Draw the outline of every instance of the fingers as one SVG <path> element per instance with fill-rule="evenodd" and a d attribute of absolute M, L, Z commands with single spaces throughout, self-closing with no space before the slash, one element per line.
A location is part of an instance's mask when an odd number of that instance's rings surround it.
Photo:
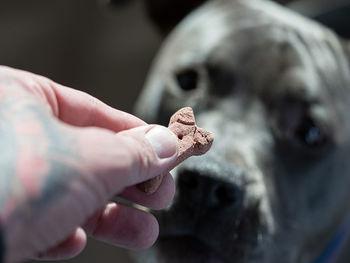
<path fill-rule="evenodd" d="M 125 112 L 117 110 L 109 106 L 84 92 L 65 87 L 50 81 L 50 88 L 54 91 L 57 103 L 57 111 L 56 116 L 63 122 L 76 126 L 94 126 L 103 128 L 117 132 L 146 124 L 145 122 L 134 116 Z"/>
<path fill-rule="evenodd" d="M 172 198 L 175 186 L 171 176 L 167 175 L 164 182 L 158 192 L 151 196 L 146 197 L 144 193 L 139 192 L 132 186 L 138 183 L 165 172 L 171 167 L 177 156 L 177 137 L 165 127 L 153 125 L 139 127 L 116 134 L 101 129 L 91 128 L 78 129 L 77 133 L 82 157 L 82 164 L 88 172 L 88 176 L 94 181 L 89 180 L 90 189 L 95 190 L 100 195 L 105 195 L 109 198 L 118 193 L 123 192 L 124 196 L 143 204 L 156 208 L 164 207 Z M 87 233 L 98 239 L 111 244 L 131 249 L 142 249 L 152 245 L 158 235 L 158 224 L 153 215 L 128 206 L 110 203 L 91 218 L 84 227 Z M 128 186 L 128 190 L 123 191 Z"/>
<path fill-rule="evenodd" d="M 138 250 L 150 247 L 156 240 L 158 236 L 159 229 L 157 221 L 153 215 L 135 208 L 110 202 L 92 216 L 83 227 L 85 229 L 78 228 L 64 241 L 55 247 L 44 252 L 33 258 L 37 260 L 60 260 L 72 258 L 80 253 L 84 249 L 87 240 L 86 233 L 98 240 L 117 246 L 130 249 Z"/>
<path fill-rule="evenodd" d="M 150 195 L 146 194 L 138 189 L 136 186 L 132 186 L 125 189 L 119 196 L 125 199 L 140 205 L 156 210 L 162 209 L 168 206 L 174 196 L 175 192 L 175 184 L 172 176 L 168 173 L 164 178 L 160 186 L 156 192 Z"/>
<path fill-rule="evenodd" d="M 85 231 L 81 228 L 77 228 L 68 238 L 55 247 L 52 248 L 44 252 L 39 254 L 38 256 L 33 258 L 33 259 L 40 260 L 60 260 L 69 259 L 76 256 L 77 255 L 82 252 L 86 245 L 87 239 Z"/>
<path fill-rule="evenodd" d="M 109 198 L 117 193 L 121 192 L 124 188 L 144 181 L 165 172 L 175 161 L 177 154 L 177 139 L 175 135 L 165 127 L 154 125 L 135 128 L 121 133 L 115 134 L 102 129 L 90 128 L 79 129 L 76 134 L 79 146 L 79 151 L 82 157 L 82 165 L 86 171 L 94 181 L 92 184 L 97 187 L 103 187 L 103 191 Z"/>
<path fill-rule="evenodd" d="M 136 250 L 148 248 L 156 241 L 159 231 L 159 227 L 157 221 L 153 215 L 135 208 L 111 202 L 93 216 L 88 221 L 84 226 L 85 231 L 94 238 L 107 243 L 121 247 Z"/>
<path fill-rule="evenodd" d="M 70 125 L 83 127 L 91 126 L 103 128 L 117 132 L 146 124 L 145 122 L 130 114 L 115 109 L 109 106 L 90 95 L 84 92 L 66 87 L 56 83 L 47 78 L 28 72 L 11 68 L 10 67 L 0 66 L 0 82 L 10 83 L 15 82 L 21 85 L 25 91 L 36 97 L 46 105 L 49 105 L 53 114 L 62 121 Z M 9 91 L 13 90 L 12 86 Z"/>

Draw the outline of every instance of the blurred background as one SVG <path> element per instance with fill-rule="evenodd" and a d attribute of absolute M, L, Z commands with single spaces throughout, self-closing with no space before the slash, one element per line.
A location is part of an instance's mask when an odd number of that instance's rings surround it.
<path fill-rule="evenodd" d="M 165 26 L 158 28 L 152 23 L 145 10 L 145 2 L 140 0 L 111 0 L 113 4 L 106 0 L 1 0 L 0 5 L 0 64 L 30 71 L 48 77 L 61 84 L 85 91 L 114 107 L 132 113 L 132 107 L 142 87 L 153 58 L 160 46 L 164 34 L 170 30 L 176 20 L 182 17 L 186 12 L 186 5 L 196 6 L 204 1 L 198 0 L 152 0 L 148 1 L 148 8 L 153 19 Z M 350 12 L 348 0 L 301 0 L 297 1 L 279 0 L 284 3 L 288 2 L 289 7 L 305 15 L 315 18 L 332 27 L 344 37 L 349 37 L 349 27 L 347 22 Z M 115 262 L 132 262 L 128 256 L 127 251 L 98 242 L 89 239 L 88 245 L 84 252 L 76 258 L 66 262 L 102 262 L 106 263 Z M 151 9 L 152 5 L 157 8 Z"/>
<path fill-rule="evenodd" d="M 1 0 L 0 5 L 0 64 L 27 70 L 50 78 L 57 82 L 89 93 L 113 107 L 130 112 L 133 104 L 142 86 L 150 63 L 161 42 L 161 37 L 148 21 L 144 11 L 142 1 L 133 1 L 128 4 L 120 3 L 113 6 L 105 5 L 94 0 L 39 0 L 21 1 L 15 0 L 5 1 Z M 70 262 L 129 262 L 127 255 L 123 250 L 90 240 L 84 253 Z"/>
<path fill-rule="evenodd" d="M 123 3 L 112 5 L 105 5 L 95 0 L 33 0 L 29 1 L 7 0 L 0 2 L 0 63 L 6 65 L 31 71 L 48 77 L 59 83 L 88 92 L 110 105 L 123 110 L 130 110 L 131 105 L 142 85 L 148 68 L 152 58 L 159 46 L 161 38 L 148 21 L 142 7 L 142 1 L 132 1 L 128 4 Z"/>

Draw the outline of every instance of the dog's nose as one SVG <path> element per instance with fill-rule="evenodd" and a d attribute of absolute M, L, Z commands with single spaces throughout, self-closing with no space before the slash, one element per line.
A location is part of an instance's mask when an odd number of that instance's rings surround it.
<path fill-rule="evenodd" d="M 236 212 L 243 209 L 243 192 L 235 183 L 228 182 L 216 177 L 212 174 L 207 174 L 191 169 L 185 169 L 180 171 L 177 178 L 177 183 L 179 198 L 184 199 L 189 203 L 200 206 L 202 210 L 213 209 L 217 210 L 221 208 L 223 209 L 227 208 L 234 209 Z"/>

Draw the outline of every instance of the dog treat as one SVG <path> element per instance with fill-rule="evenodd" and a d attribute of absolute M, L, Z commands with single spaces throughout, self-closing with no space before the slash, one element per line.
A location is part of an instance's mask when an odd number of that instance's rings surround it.
<path fill-rule="evenodd" d="M 169 170 L 169 171 L 189 157 L 195 155 L 201 155 L 207 152 L 210 148 L 214 139 L 213 135 L 209 132 L 203 129 L 196 126 L 194 114 L 192 108 L 186 107 L 177 111 L 170 119 L 168 127 L 178 138 L 178 154 L 177 159 L 173 166 Z M 138 188 L 144 192 L 148 194 L 152 194 L 157 190 L 160 185 L 165 174 L 162 174 L 142 183 L 138 184 Z"/>

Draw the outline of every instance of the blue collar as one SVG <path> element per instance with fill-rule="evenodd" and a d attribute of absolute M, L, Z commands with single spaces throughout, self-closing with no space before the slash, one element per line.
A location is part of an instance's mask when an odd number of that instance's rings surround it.
<path fill-rule="evenodd" d="M 340 256 L 342 251 L 346 244 L 350 236 L 350 214 L 349 214 L 342 223 L 337 231 L 334 236 L 327 245 L 320 256 L 319 257 L 314 263 L 336 263 Z"/>

